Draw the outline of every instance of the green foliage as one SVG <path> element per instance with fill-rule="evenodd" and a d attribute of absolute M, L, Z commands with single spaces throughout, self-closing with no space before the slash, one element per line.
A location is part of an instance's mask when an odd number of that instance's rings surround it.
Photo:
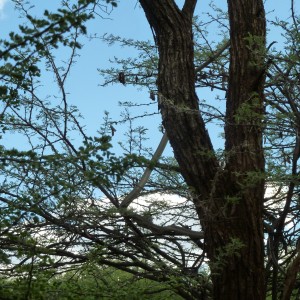
<path fill-rule="evenodd" d="M 223 247 L 219 249 L 218 250 L 216 256 L 215 262 L 212 264 L 210 266 L 212 274 L 213 274 L 217 275 L 220 270 L 226 267 L 228 260 L 232 259 L 235 256 L 240 256 L 240 250 L 245 247 L 245 246 L 242 241 L 237 238 L 232 237 L 228 243 Z"/>
<path fill-rule="evenodd" d="M 161 158 L 158 164 L 151 162 L 152 149 L 144 145 L 147 140 L 147 127 L 133 125 L 133 120 L 157 115 L 157 79 L 158 57 L 157 46 L 149 41 L 140 41 L 107 34 L 101 39 L 109 45 L 133 48 L 137 57 L 113 58 L 113 67 L 99 70 L 105 85 L 118 82 L 118 75 L 123 72 L 128 85 L 151 91 L 152 98 L 144 103 L 129 101 L 120 103 L 126 108 L 119 121 L 112 120 L 105 111 L 104 125 L 95 124 L 100 130 L 93 138 L 86 134 L 78 109 L 68 103 L 68 94 L 65 83 L 77 52 L 82 46 L 80 37 L 88 34 L 88 22 L 98 14 L 97 9 L 107 5 L 117 6 L 117 1 L 78 0 L 64 1 L 56 13 L 46 10 L 40 18 L 34 17 L 21 0 L 16 2 L 27 23 L 19 26 L 19 31 L 10 33 L 8 40 L 0 39 L 0 101 L 4 105 L 0 117 L 1 133 L 12 140 L 23 137 L 20 148 L 0 146 L 1 208 L 0 219 L 1 239 L 0 262 L 7 277 L 0 279 L 0 295 L 6 299 L 181 299 L 180 293 L 189 298 L 199 299 L 201 289 L 210 289 L 210 273 L 187 274 L 187 265 L 207 265 L 202 238 L 199 238 L 199 216 L 191 200 L 193 190 L 188 188 L 173 157 Z M 264 144 L 266 161 L 266 172 L 234 173 L 243 189 L 254 188 L 260 181 L 272 182 L 277 189 L 265 205 L 266 245 L 266 266 L 269 284 L 278 263 L 287 262 L 295 255 L 295 240 L 299 235 L 298 227 L 289 224 L 299 224 L 299 177 L 297 149 L 299 145 L 299 31 L 296 25 L 300 18 L 293 18 L 294 24 L 278 21 L 277 25 L 285 31 L 287 51 L 267 53 L 261 37 L 248 35 L 245 40 L 250 55 L 249 64 L 253 72 L 259 72 L 268 67 L 264 99 L 255 94 L 249 95 L 249 99 L 237 109 L 235 117 L 240 126 L 249 126 L 252 130 L 258 123 L 265 136 Z M 227 14 L 213 6 L 218 15 L 206 23 L 200 18 L 194 18 L 194 36 L 196 76 L 196 87 L 222 91 L 215 99 L 201 99 L 199 105 L 204 122 L 224 127 L 226 119 L 223 101 L 226 97 L 229 68 L 229 52 L 227 47 L 219 56 L 213 56 L 228 43 Z M 233 236 L 228 244 L 218 250 L 216 263 L 211 265 L 211 271 L 216 275 L 232 257 L 239 256 L 244 244 Z M 146 167 L 154 171 L 141 194 L 146 198 L 137 200 L 128 208 L 120 208 L 120 203 L 138 184 Z M 278 243 L 279 254 L 275 263 L 270 247 L 276 225 L 282 216 L 288 228 L 283 228 Z M 48 96 L 39 93 L 45 71 L 54 76 L 58 93 Z M 118 145 L 125 154 L 117 155 L 113 148 L 115 127 L 125 124 L 129 126 Z M 215 24 L 216 19 L 222 28 L 219 41 L 209 40 L 209 24 Z M 70 53 L 66 64 L 57 65 L 56 50 L 68 49 Z M 240 195 L 234 194 L 224 198 L 225 208 L 240 204 Z M 216 152 L 194 149 L 204 159 L 215 158 Z M 223 150 L 219 156 L 223 162 L 220 174 L 227 168 Z M 130 110 L 139 109 L 139 116 L 132 116 Z M 169 195 L 180 195 L 186 199 L 175 199 Z M 267 67 L 266 58 L 272 62 Z M 183 105 L 179 110 L 187 111 Z M 263 112 L 262 101 L 266 102 Z M 15 269 L 10 272 L 11 263 Z M 114 266 L 122 271 L 104 265 Z M 140 116 L 141 106 L 144 110 Z"/>
<path fill-rule="evenodd" d="M 108 3 L 112 5 L 113 7 L 117 7 L 117 1 L 110 0 L 106 0 L 106 3 Z"/>
<path fill-rule="evenodd" d="M 263 104 L 263 99 L 261 99 L 256 93 L 252 93 L 254 94 L 250 95 L 247 101 L 243 103 L 239 106 L 235 115 L 236 122 L 239 124 L 245 124 L 249 126 L 253 125 L 262 127 L 262 121 L 264 118 L 264 113 L 262 108 Z"/>
<path fill-rule="evenodd" d="M 70 299 L 79 300 L 86 300 L 107 299 L 120 300 L 125 299 L 129 300 L 140 299 L 144 300 L 149 299 L 153 300 L 166 299 L 178 300 L 183 299 L 172 292 L 167 284 L 159 283 L 150 280 L 137 278 L 125 272 L 116 270 L 112 268 L 100 269 L 88 267 L 84 270 L 78 270 L 59 275 L 52 277 L 49 271 L 39 274 L 30 280 L 25 277 L 5 279 L 0 279 L 0 291 L 2 299 L 8 299 L 21 300 L 25 299 L 38 300 L 50 300 L 54 299 L 61 300 L 66 300 Z"/>
<path fill-rule="evenodd" d="M 253 35 L 249 34 L 248 36 L 243 39 L 246 41 L 246 46 L 250 51 L 250 57 L 249 64 L 253 69 L 257 71 L 262 70 L 263 65 L 265 60 L 266 54 L 265 42 L 265 38 L 261 36 Z"/>

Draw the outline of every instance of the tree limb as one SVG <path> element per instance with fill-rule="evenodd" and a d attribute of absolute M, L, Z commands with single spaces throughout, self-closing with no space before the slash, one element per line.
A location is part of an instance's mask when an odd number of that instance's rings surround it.
<path fill-rule="evenodd" d="M 288 268 L 286 273 L 286 277 L 284 283 L 283 291 L 281 299 L 283 300 L 287 300 L 291 299 L 291 295 L 296 281 L 297 275 L 300 270 L 300 253 L 298 253 L 296 257 L 289 267 Z"/>
<path fill-rule="evenodd" d="M 186 0 L 182 9 L 182 12 L 188 16 L 188 18 L 192 18 L 193 16 L 193 12 L 194 14 L 195 7 L 197 3 L 197 0 Z"/>
<path fill-rule="evenodd" d="M 199 66 L 200 67 L 195 68 L 195 71 L 196 73 L 204 69 L 205 68 L 217 58 L 230 46 L 230 41 L 228 40 L 219 50 L 214 53 L 213 54 L 209 59 Z"/>
<path fill-rule="evenodd" d="M 133 190 L 126 196 L 120 205 L 120 208 L 124 208 L 128 207 L 133 200 L 136 199 L 144 187 L 148 180 L 151 174 L 153 169 L 153 165 L 155 165 L 161 156 L 167 144 L 168 140 L 167 134 L 165 132 L 152 158 L 150 162 L 150 164 L 146 169 L 140 180 Z"/>

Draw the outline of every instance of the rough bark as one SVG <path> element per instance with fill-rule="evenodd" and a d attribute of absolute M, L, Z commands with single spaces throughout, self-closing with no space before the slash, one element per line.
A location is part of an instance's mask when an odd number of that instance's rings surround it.
<path fill-rule="evenodd" d="M 167 134 L 182 173 L 193 194 L 195 206 L 205 235 L 205 249 L 210 260 L 212 272 L 214 299 L 265 299 L 264 278 L 262 210 L 263 196 L 263 180 L 264 160 L 262 148 L 262 125 L 264 68 L 265 26 L 264 8 L 262 0 L 228 0 L 229 13 L 231 30 L 230 34 L 231 44 L 230 76 L 228 91 L 226 129 L 225 127 L 227 162 L 225 169 L 221 169 L 217 160 L 207 131 L 199 110 L 198 99 L 195 90 L 195 75 L 192 26 L 192 17 L 197 0 L 186 0 L 181 11 L 172 0 L 140 0 L 149 23 L 155 33 L 159 52 L 159 73 L 157 82 L 159 97 L 159 106 Z"/>
<path fill-rule="evenodd" d="M 298 253 L 294 260 L 292 262 L 289 266 L 286 273 L 286 277 L 284 281 L 282 294 L 281 299 L 283 300 L 287 300 L 291 299 L 292 294 L 294 287 L 295 289 L 295 285 L 297 278 L 297 276 L 300 270 L 300 254 Z"/>

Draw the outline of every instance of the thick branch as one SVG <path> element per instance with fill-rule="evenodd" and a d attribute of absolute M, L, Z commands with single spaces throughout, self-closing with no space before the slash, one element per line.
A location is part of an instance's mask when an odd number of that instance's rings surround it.
<path fill-rule="evenodd" d="M 300 270 L 300 254 L 298 253 L 296 257 L 289 267 L 288 267 L 284 284 L 283 293 L 281 299 L 283 300 L 287 300 L 291 299 L 291 295 L 293 290 L 295 286 L 296 278 L 297 280 L 297 275 Z"/>
<path fill-rule="evenodd" d="M 199 72 L 205 68 L 216 59 L 227 49 L 228 49 L 230 45 L 230 41 L 227 41 L 222 47 L 211 55 L 207 61 L 206 61 L 195 69 L 196 72 Z"/>
<path fill-rule="evenodd" d="M 197 2 L 197 0 L 185 0 L 185 1 L 182 11 L 188 18 L 192 19 L 193 15 Z"/>
<path fill-rule="evenodd" d="M 159 72 L 157 81 L 159 98 L 159 107 L 161 111 L 163 119 L 163 123 L 168 135 L 171 145 L 174 150 L 175 157 L 179 164 L 182 174 L 188 185 L 194 189 L 193 192 L 198 198 L 200 194 L 204 198 L 208 198 L 210 193 L 212 183 L 216 173 L 219 168 L 210 139 L 203 120 L 199 110 L 199 100 L 195 91 L 195 72 L 192 27 L 192 19 L 187 18 L 185 14 L 179 10 L 174 1 L 151 1 L 140 0 L 140 1 L 150 25 L 155 31 L 159 52 Z M 186 2 L 186 9 L 187 9 L 196 2 L 190 0 L 190 3 Z"/>
<path fill-rule="evenodd" d="M 146 184 L 150 176 L 153 169 L 153 166 L 157 163 L 163 152 L 167 144 L 168 140 L 167 134 L 165 132 L 152 158 L 150 162 L 150 166 L 146 168 L 146 169 L 140 180 L 136 186 L 124 199 L 120 205 L 121 208 L 125 208 L 128 207 L 133 200 L 137 198 L 142 190 Z"/>
<path fill-rule="evenodd" d="M 191 238 L 192 239 L 203 239 L 204 235 L 203 236 L 203 232 L 194 231 L 190 229 L 183 227 L 175 225 L 175 224 L 167 226 L 163 226 L 157 225 L 151 222 L 145 217 L 140 216 L 135 214 L 131 215 L 130 215 L 138 224 L 139 225 L 150 230 L 155 234 L 159 236 L 167 235 L 174 236 L 186 236 Z"/>

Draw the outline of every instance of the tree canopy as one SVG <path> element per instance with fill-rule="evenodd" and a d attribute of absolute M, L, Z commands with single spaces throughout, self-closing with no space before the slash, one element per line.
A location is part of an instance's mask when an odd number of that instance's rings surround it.
<path fill-rule="evenodd" d="M 228 6 L 220 8 L 212 2 L 209 13 L 200 15 L 195 14 L 196 0 L 184 0 L 182 6 L 175 0 L 138 0 L 136 8 L 144 11 L 153 40 L 139 40 L 115 35 L 91 36 L 89 29 L 92 20 L 105 27 L 107 12 L 119 9 L 117 1 L 80 0 L 62 1 L 57 11 L 45 10 L 41 16 L 33 16 L 30 2 L 14 1 L 21 18 L 19 30 L 0 40 L 0 125 L 1 135 L 0 158 L 0 290 L 8 299 L 14 288 L 20 299 L 49 299 L 59 291 L 75 299 L 101 299 L 106 297 L 136 299 L 264 299 L 288 299 L 299 296 L 299 209 L 300 105 L 299 101 L 300 63 L 300 19 L 293 0 L 283 5 L 290 8 L 290 18 L 284 20 L 265 11 L 263 0 L 228 0 Z M 107 110 L 103 114 L 103 121 L 95 120 L 95 136 L 89 133 L 79 110 L 72 101 L 72 93 L 67 85 L 85 40 L 99 38 L 106 45 L 134 49 L 136 56 L 111 58 L 111 68 L 101 67 L 101 56 L 95 64 L 103 87 L 113 85 L 117 92 L 120 87 L 141 89 L 147 96 L 142 99 L 127 100 L 118 95 L 123 112 L 117 120 Z M 156 147 L 150 139 L 147 124 L 156 128 L 161 139 Z M 283 34 L 279 40 L 273 40 L 274 32 Z M 173 151 L 164 152 L 168 141 Z M 123 289 L 113 291 L 121 281 Z M 74 278 L 79 284 L 71 284 Z"/>

